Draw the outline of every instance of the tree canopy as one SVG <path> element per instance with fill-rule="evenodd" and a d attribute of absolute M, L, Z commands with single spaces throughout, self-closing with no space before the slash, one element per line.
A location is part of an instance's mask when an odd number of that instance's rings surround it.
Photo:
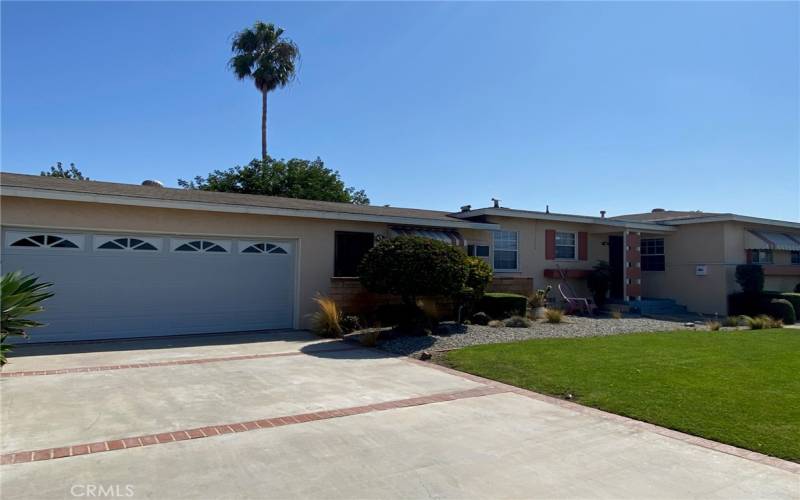
<path fill-rule="evenodd" d="M 369 199 L 364 191 L 349 187 L 341 180 L 339 172 L 326 167 L 320 157 L 312 161 L 302 159 L 278 160 L 267 157 L 266 160 L 253 160 L 245 166 L 238 166 L 224 170 L 215 170 L 205 177 L 199 176 L 190 181 L 179 179 L 178 183 L 181 187 L 200 190 L 288 197 L 324 201 L 343 202 L 357 204 L 369 204 Z"/>
<path fill-rule="evenodd" d="M 89 178 L 84 176 L 77 168 L 74 163 L 70 163 L 69 168 L 65 169 L 60 161 L 55 166 L 51 166 L 49 171 L 41 171 L 40 175 L 43 176 L 57 177 L 62 178 L 78 180 L 90 180 Z"/>

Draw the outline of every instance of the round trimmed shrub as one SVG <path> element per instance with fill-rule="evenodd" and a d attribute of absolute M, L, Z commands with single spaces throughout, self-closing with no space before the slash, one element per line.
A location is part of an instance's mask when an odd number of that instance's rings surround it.
<path fill-rule="evenodd" d="M 784 324 L 790 325 L 796 323 L 796 316 L 794 307 L 791 302 L 785 299 L 772 299 L 767 307 L 767 315 L 773 318 L 782 320 Z"/>
<path fill-rule="evenodd" d="M 477 325 L 485 326 L 492 320 L 486 313 L 482 312 L 478 312 L 473 314 L 471 318 L 471 323 Z"/>
<path fill-rule="evenodd" d="M 415 306 L 417 297 L 428 296 L 453 296 L 464 288 L 469 274 L 466 255 L 462 250 L 440 241 L 414 236 L 400 236 L 381 241 L 366 254 L 359 267 L 360 282 L 371 292 L 399 295 L 407 306 Z"/>

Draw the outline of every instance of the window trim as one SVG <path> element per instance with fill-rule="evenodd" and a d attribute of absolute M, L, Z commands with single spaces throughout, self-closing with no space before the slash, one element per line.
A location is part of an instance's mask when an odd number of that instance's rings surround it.
<path fill-rule="evenodd" d="M 5 232 L 5 239 L 4 243 L 6 248 L 14 250 L 20 250 L 18 249 L 41 251 L 45 250 L 66 251 L 84 251 L 86 243 L 86 234 L 51 232 L 44 230 L 38 231 L 9 231 Z M 29 239 L 36 236 L 45 236 L 58 237 L 68 241 L 77 246 L 75 247 L 56 247 L 48 244 L 32 246 L 18 246 L 12 245 L 20 240 Z"/>
<path fill-rule="evenodd" d="M 113 235 L 95 234 L 93 236 L 92 247 L 93 251 L 104 252 L 135 252 L 143 254 L 155 254 L 160 253 L 163 249 L 163 238 L 154 238 L 142 236 L 122 234 L 118 235 Z M 147 243 L 155 247 L 155 250 L 150 250 L 127 247 L 125 248 L 99 248 L 103 244 L 123 238 L 141 240 L 142 242 Z"/>
<path fill-rule="evenodd" d="M 750 249 L 750 263 L 754 264 L 765 265 L 770 265 L 774 264 L 774 254 L 773 250 L 769 249 Z M 769 261 L 758 259 L 760 252 L 764 252 L 766 256 L 769 255 Z"/>
<path fill-rule="evenodd" d="M 492 237 L 491 250 L 491 265 L 494 273 L 513 273 L 521 271 L 519 265 L 520 265 L 519 236 L 519 231 L 499 229 L 501 230 L 491 230 Z M 515 268 L 508 268 L 498 269 L 495 265 L 495 254 L 496 250 L 495 237 L 497 233 L 511 233 L 515 234 Z M 499 250 L 502 251 L 512 251 L 510 250 Z"/>
<path fill-rule="evenodd" d="M 579 251 L 578 247 L 579 243 L 578 232 L 576 231 L 569 231 L 555 230 L 554 235 L 554 244 L 553 248 L 554 252 L 554 256 L 553 260 L 558 261 L 573 262 L 578 260 L 578 255 Z M 558 251 L 558 246 L 565 247 L 568 245 L 557 245 L 558 237 L 559 233 L 564 234 L 572 234 L 574 238 L 573 253 L 573 258 L 561 257 L 557 257 Z"/>
<path fill-rule="evenodd" d="M 245 240 L 241 240 L 237 242 L 238 247 L 237 250 L 239 255 L 252 255 L 256 256 L 263 255 L 291 255 L 290 248 L 289 248 L 282 242 L 266 240 L 253 240 L 249 241 Z M 260 245 L 258 244 L 271 245 L 275 247 L 267 251 L 251 252 L 245 252 L 246 249 L 254 245 Z M 275 252 L 275 248 L 283 249 L 283 252 Z"/>
<path fill-rule="evenodd" d="M 170 252 L 191 255 L 228 255 L 232 254 L 231 250 L 232 248 L 232 240 L 223 240 L 211 239 L 203 237 L 199 237 L 195 238 L 170 238 Z M 187 251 L 179 251 L 176 249 L 185 244 L 194 242 L 196 241 L 206 241 L 211 242 L 221 247 L 226 251 L 222 252 L 210 252 L 205 249 L 191 252 Z"/>
<path fill-rule="evenodd" d="M 666 254 L 665 250 L 666 244 L 664 237 L 653 237 L 651 238 L 641 238 L 639 243 L 640 253 L 640 267 L 643 272 L 666 272 Z M 663 257 L 664 261 L 663 269 L 645 269 L 643 262 L 645 256 L 659 256 Z M 651 253 L 645 254 L 644 251 L 645 246 L 643 242 L 651 240 L 661 240 L 661 253 Z"/>

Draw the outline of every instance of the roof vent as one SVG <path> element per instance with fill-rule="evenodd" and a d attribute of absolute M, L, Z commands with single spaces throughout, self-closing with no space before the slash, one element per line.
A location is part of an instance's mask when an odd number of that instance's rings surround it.
<path fill-rule="evenodd" d="M 653 209 L 652 209 L 651 213 L 656 213 L 665 212 L 665 209 L 661 208 L 655 208 Z"/>
<path fill-rule="evenodd" d="M 493 203 L 493 208 L 500 208 L 500 202 L 501 200 L 495 198 L 491 198 L 491 200 Z"/>
<path fill-rule="evenodd" d="M 161 181 L 148 179 L 149 180 L 144 180 L 141 184 L 142 186 L 157 187 L 163 187 L 163 183 Z"/>
<path fill-rule="evenodd" d="M 471 205 L 463 205 L 465 206 L 461 206 L 460 209 L 461 212 L 467 212 L 471 211 Z"/>
<path fill-rule="evenodd" d="M 606 214 L 606 210 L 601 210 L 600 213 L 601 218 L 605 218 Z"/>

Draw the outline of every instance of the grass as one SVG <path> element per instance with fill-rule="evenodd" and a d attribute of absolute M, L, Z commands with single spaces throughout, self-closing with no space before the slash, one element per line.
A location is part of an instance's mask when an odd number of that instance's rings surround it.
<path fill-rule="evenodd" d="M 655 334 L 648 333 L 572 339 L 540 339 L 514 343 L 474 346 L 447 353 L 446 362 L 457 369 L 538 392 L 559 396 L 571 393 L 576 402 L 684 432 L 793 461 L 800 460 L 800 331 L 783 329 L 722 332 L 681 331 Z"/>

